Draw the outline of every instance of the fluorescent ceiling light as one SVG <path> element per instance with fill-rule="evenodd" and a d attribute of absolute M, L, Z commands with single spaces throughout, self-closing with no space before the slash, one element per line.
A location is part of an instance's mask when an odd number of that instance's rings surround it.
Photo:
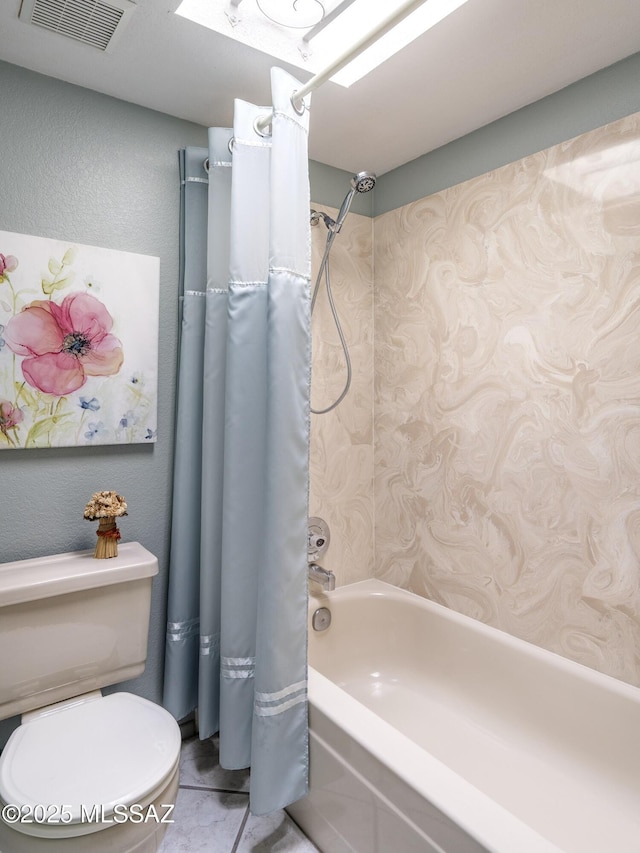
<path fill-rule="evenodd" d="M 241 0 L 237 7 L 231 5 L 228 0 L 183 0 L 175 13 L 273 56 L 278 59 L 315 74 L 330 66 L 337 58 L 348 52 L 351 46 L 372 30 L 402 4 L 402 0 L 355 0 L 306 44 L 302 42 L 303 30 L 279 26 L 264 16 L 255 0 Z M 464 4 L 468 0 L 426 0 L 426 2 L 330 79 L 347 88 Z M 325 0 L 324 5 L 328 14 L 341 4 L 340 0 Z M 292 0 L 281 0 L 283 10 L 288 4 L 300 12 L 302 0 L 292 4 Z"/>
<path fill-rule="evenodd" d="M 428 0 L 330 79 L 347 88 L 370 72 L 464 4 L 468 0 Z M 356 0 L 351 5 L 312 40 L 312 49 L 327 57 L 326 65 L 341 54 L 347 52 L 350 45 L 376 26 L 402 4 L 399 0 Z"/>

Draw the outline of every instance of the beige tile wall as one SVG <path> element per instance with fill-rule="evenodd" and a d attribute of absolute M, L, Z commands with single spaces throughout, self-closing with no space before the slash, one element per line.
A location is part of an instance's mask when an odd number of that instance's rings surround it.
<path fill-rule="evenodd" d="M 375 225 L 375 574 L 525 639 L 634 684 L 640 684 L 640 113 L 376 218 Z M 346 414 L 316 437 L 315 462 L 331 482 L 321 506 L 336 502 L 340 534 L 354 527 L 371 534 L 365 495 L 370 469 L 360 475 L 358 458 L 369 458 L 368 398 L 361 391 Z M 368 346 L 371 330 L 367 324 L 361 343 Z M 364 236 L 354 244 L 366 255 Z M 330 448 L 341 441 L 340 459 Z"/>
<path fill-rule="evenodd" d="M 323 517 L 331 527 L 331 546 L 321 563 L 336 574 L 338 585 L 362 580 L 373 575 L 373 307 L 372 218 L 350 213 L 335 241 L 330 254 L 330 280 L 335 302 L 352 361 L 353 377 L 349 393 L 335 410 L 326 414 L 311 416 L 311 472 L 310 515 Z M 346 380 L 346 366 L 329 307 L 323 279 L 312 320 L 312 406 L 316 409 L 326 408 L 339 397 Z M 327 230 L 322 223 L 312 229 L 313 276 L 315 280 L 325 245 Z M 322 205 L 311 205 L 335 217 L 338 210 Z"/>

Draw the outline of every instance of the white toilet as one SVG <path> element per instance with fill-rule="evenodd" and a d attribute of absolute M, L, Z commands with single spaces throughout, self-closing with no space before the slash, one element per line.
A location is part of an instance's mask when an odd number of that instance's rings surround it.
<path fill-rule="evenodd" d="M 135 677 L 145 669 L 152 579 L 158 571 L 157 559 L 138 543 L 120 544 L 118 557 L 97 560 L 91 551 L 73 552 L 49 557 L 0 564 L 0 720 L 22 713 L 21 724 L 11 735 L 0 757 L 0 853 L 155 853 L 171 819 L 178 786 L 178 767 L 181 739 L 178 724 L 166 710 L 145 699 L 122 691 L 103 696 L 99 688 Z"/>

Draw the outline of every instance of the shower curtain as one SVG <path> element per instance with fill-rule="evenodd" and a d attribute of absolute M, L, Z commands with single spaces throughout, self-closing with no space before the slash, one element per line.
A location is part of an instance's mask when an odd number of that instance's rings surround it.
<path fill-rule="evenodd" d="M 199 733 L 202 740 L 220 731 L 220 764 L 229 770 L 250 767 L 250 803 L 253 814 L 263 814 L 292 803 L 307 792 L 308 762 L 307 695 L 307 543 L 310 347 L 310 259 L 308 153 L 308 109 L 299 116 L 289 99 L 300 83 L 280 69 L 272 69 L 273 117 L 269 136 L 254 129 L 255 120 L 269 110 L 236 100 L 233 130 L 215 127 L 209 131 L 209 148 L 181 151 L 183 310 L 179 367 L 164 704 L 178 720 L 197 708 Z M 208 157 L 208 185 L 202 162 Z"/>

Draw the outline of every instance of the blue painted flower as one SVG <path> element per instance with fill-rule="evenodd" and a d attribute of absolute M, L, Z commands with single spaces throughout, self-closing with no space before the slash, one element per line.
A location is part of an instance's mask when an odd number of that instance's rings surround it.
<path fill-rule="evenodd" d="M 88 401 L 84 396 L 80 396 L 79 405 L 83 410 L 98 411 L 100 408 L 100 404 L 97 398 L 93 397 Z"/>
<path fill-rule="evenodd" d="M 125 429 L 132 426 L 136 424 L 138 420 L 133 411 L 129 409 L 122 417 L 119 424 L 119 429 Z"/>
<path fill-rule="evenodd" d="M 90 422 L 88 431 L 84 433 L 85 438 L 89 440 L 93 440 L 94 438 L 103 436 L 107 434 L 107 431 L 104 427 L 104 423 L 101 421 L 97 422 Z"/>
<path fill-rule="evenodd" d="M 1 323 L 0 326 L 0 350 L 5 346 L 6 342 L 4 338 L 3 339 L 2 334 L 4 331 L 4 327 Z"/>
<path fill-rule="evenodd" d="M 145 436 L 145 440 L 150 440 L 156 437 L 157 435 L 157 430 L 153 430 L 149 428 L 148 427 Z"/>

